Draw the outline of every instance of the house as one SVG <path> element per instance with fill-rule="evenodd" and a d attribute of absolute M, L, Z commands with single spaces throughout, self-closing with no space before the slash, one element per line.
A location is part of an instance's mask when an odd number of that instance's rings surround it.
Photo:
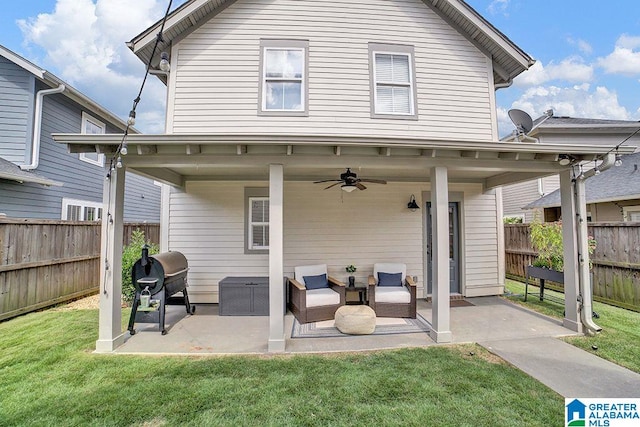
<path fill-rule="evenodd" d="M 269 276 L 269 351 L 284 351 L 285 276 L 292 276 L 295 266 L 327 263 L 329 274 L 346 281 L 346 265 L 357 265 L 356 281 L 364 281 L 376 262 L 402 262 L 417 283 L 419 298 L 431 295 L 434 309 L 431 336 L 436 342 L 450 342 L 450 293 L 471 297 L 503 293 L 504 283 L 501 186 L 561 172 L 564 200 L 576 208 L 570 166 L 559 164 L 559 154 L 567 154 L 580 161 L 607 154 L 608 147 L 593 145 L 531 144 L 498 141 L 495 92 L 535 62 L 462 0 L 374 0 L 366 2 L 293 0 L 257 1 L 190 0 L 129 42 L 130 49 L 168 85 L 166 134 L 129 136 L 123 165 L 163 182 L 161 250 L 176 250 L 185 254 L 189 264 L 189 292 L 192 303 L 218 303 L 220 280 L 232 276 Z M 122 199 L 125 194 L 122 170 L 114 170 L 105 186 L 104 201 L 114 216 L 113 223 L 103 222 L 105 264 L 112 267 L 104 272 L 98 352 L 110 352 L 127 338 L 121 331 L 119 266 Z M 53 138 L 75 152 L 101 151 L 117 157 L 122 147 L 119 136 L 58 134 Z M 577 298 L 567 297 L 566 326 L 582 331 Z M 566 264 L 577 266 L 578 226 L 567 228 L 566 241 L 576 240 Z M 568 271 L 568 288 L 583 286 L 576 271 Z M 340 181 L 350 173 L 379 183 Z M 415 200 L 420 209 L 408 209 L 408 203 Z"/>
<path fill-rule="evenodd" d="M 571 423 L 569 422 L 576 420 L 586 420 L 586 405 L 579 400 L 575 399 L 566 406 L 567 410 L 566 417 L 567 422 Z"/>
<path fill-rule="evenodd" d="M 640 221 L 640 153 L 621 156 L 619 164 L 587 180 L 585 186 L 585 193 L 588 222 L 597 222 Z M 556 190 L 524 207 L 525 210 L 543 210 L 542 220 L 550 222 L 561 220 L 561 210 L 560 191 Z"/>
<path fill-rule="evenodd" d="M 640 135 L 634 134 L 640 127 L 640 123 L 635 121 L 578 118 L 559 116 L 554 115 L 553 111 L 549 110 L 542 116 L 533 121 L 533 129 L 526 135 L 530 142 L 536 142 L 542 144 L 591 144 L 615 147 L 627 138 L 631 136 L 625 144 L 634 146 L 640 144 Z M 503 187 L 503 217 L 521 218 L 523 222 L 531 222 L 537 214 L 541 219 L 545 218 L 539 208 L 543 206 L 535 202 L 558 190 L 560 186 L 558 175 L 552 175 Z M 505 141 L 517 141 L 519 137 L 515 132 L 501 140 Z M 607 213 L 606 218 L 620 218 L 615 220 L 622 220 L 621 217 L 613 216 Z M 559 208 L 559 195 L 553 198 Z M 634 193 L 630 188 L 629 193 Z M 554 218 L 553 213 L 550 218 Z"/>
<path fill-rule="evenodd" d="M 51 133 L 121 133 L 126 128 L 126 123 L 52 74 L 0 45 L 0 213 L 10 217 L 67 220 L 99 220 L 102 216 L 102 190 L 105 174 L 103 154 L 91 153 L 72 154 L 52 139 Z M 128 193 L 124 215 L 126 220 L 132 222 L 159 222 L 160 208 L 160 186 L 154 185 L 153 180 L 132 173 L 128 175 Z"/>

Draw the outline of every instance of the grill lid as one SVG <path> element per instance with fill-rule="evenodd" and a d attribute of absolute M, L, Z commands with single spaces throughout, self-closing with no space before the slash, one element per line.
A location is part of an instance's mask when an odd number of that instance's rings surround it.
<path fill-rule="evenodd" d="M 159 262 L 163 269 L 165 277 L 170 277 L 183 272 L 188 269 L 188 265 L 186 257 L 180 252 L 176 251 L 171 251 L 158 254 L 152 256 L 152 258 Z"/>

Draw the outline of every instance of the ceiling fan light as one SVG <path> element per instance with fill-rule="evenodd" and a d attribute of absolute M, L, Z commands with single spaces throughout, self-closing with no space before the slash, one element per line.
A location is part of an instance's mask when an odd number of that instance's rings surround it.
<path fill-rule="evenodd" d="M 341 187 L 342 190 L 349 193 L 352 192 L 358 188 L 354 185 L 343 184 Z"/>

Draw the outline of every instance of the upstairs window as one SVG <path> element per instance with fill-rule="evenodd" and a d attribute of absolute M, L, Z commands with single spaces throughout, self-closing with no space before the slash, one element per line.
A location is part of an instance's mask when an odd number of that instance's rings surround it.
<path fill-rule="evenodd" d="M 105 134 L 106 127 L 104 123 L 87 114 L 83 111 L 82 118 L 81 133 L 90 135 L 97 134 Z M 83 161 L 100 166 L 104 166 L 104 155 L 96 153 L 80 153 L 79 158 Z"/>
<path fill-rule="evenodd" d="M 385 45 L 369 43 L 371 68 L 372 118 L 394 118 L 417 119 L 415 100 L 416 96 L 414 78 L 413 46 Z"/>
<path fill-rule="evenodd" d="M 261 40 L 261 49 L 260 115 L 307 115 L 307 60 L 308 42 L 304 41 L 278 40 Z"/>

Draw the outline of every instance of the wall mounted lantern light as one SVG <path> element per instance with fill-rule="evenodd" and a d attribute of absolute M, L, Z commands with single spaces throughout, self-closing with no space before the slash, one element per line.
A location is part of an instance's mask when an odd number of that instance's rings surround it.
<path fill-rule="evenodd" d="M 407 208 L 414 212 L 420 208 L 416 202 L 415 196 L 412 194 L 410 198 L 410 200 L 407 206 Z"/>

